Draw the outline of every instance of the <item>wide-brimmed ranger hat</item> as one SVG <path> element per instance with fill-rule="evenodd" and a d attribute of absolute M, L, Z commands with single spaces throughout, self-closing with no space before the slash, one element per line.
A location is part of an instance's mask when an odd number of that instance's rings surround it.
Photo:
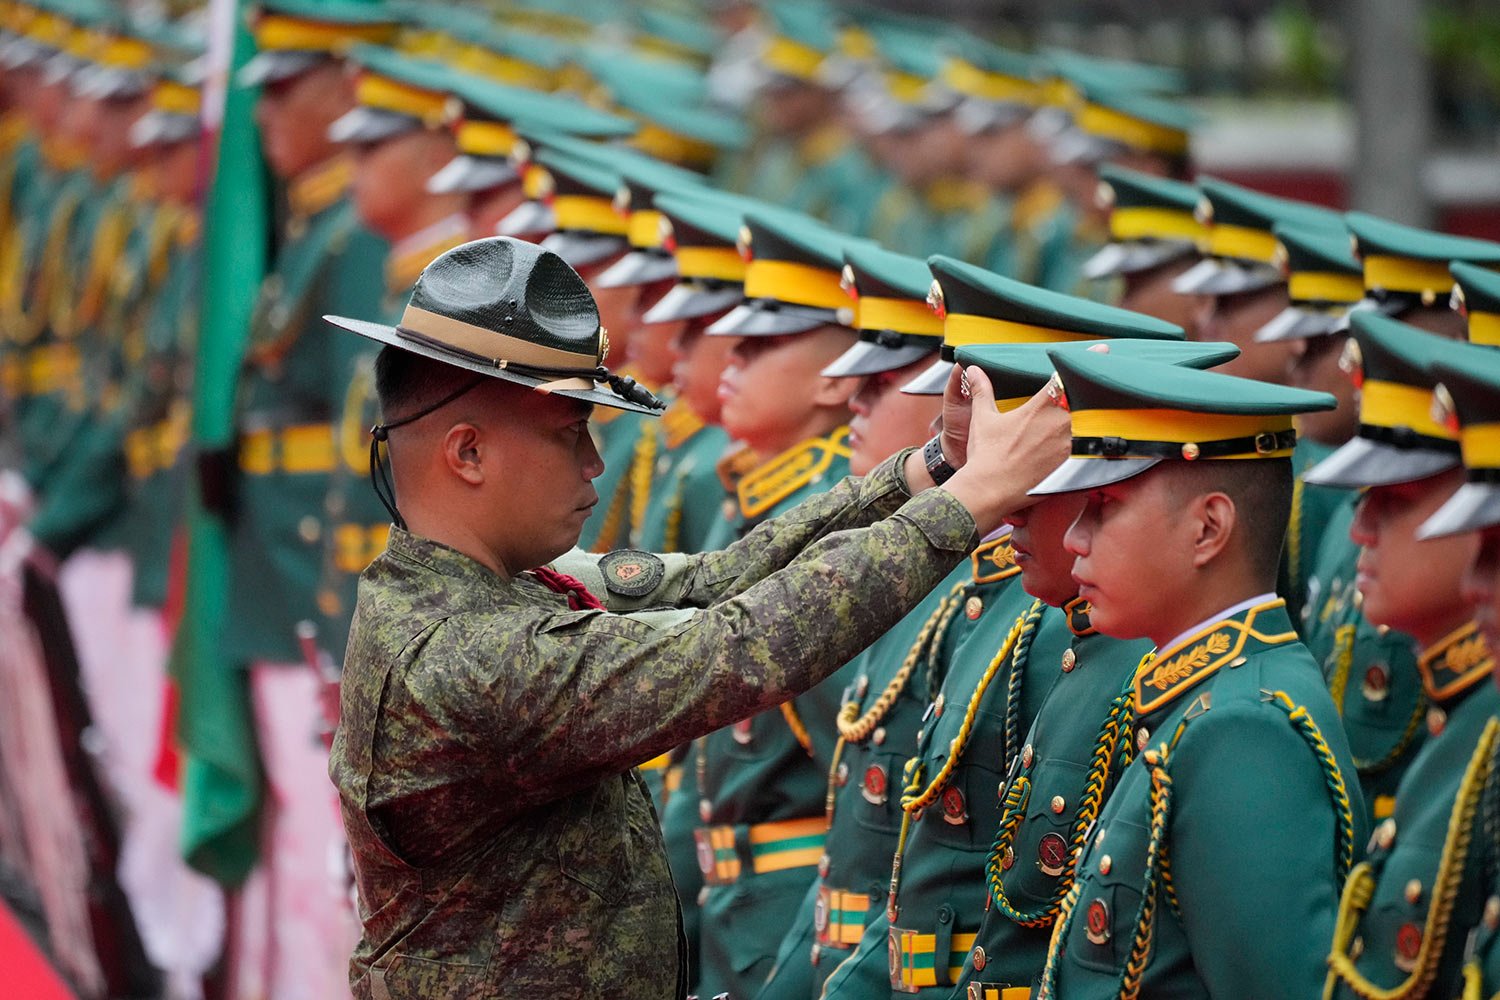
<path fill-rule="evenodd" d="M 1086 278 L 1138 274 L 1199 253 L 1199 243 L 1206 238 L 1206 228 L 1194 213 L 1201 197 L 1197 188 L 1187 183 L 1143 173 L 1106 163 L 1098 167 L 1100 181 L 1096 195 L 1097 204 L 1109 213 L 1109 242 L 1084 263 L 1082 270 Z"/>
<path fill-rule="evenodd" d="M 1500 243 L 1418 229 L 1361 212 L 1350 212 L 1343 217 L 1352 238 L 1354 254 L 1361 260 L 1365 296 L 1350 312 L 1373 310 L 1398 318 L 1411 309 L 1439 304 L 1450 296 L 1454 283 L 1449 267 L 1454 260 L 1500 270 Z"/>
<path fill-rule="evenodd" d="M 1079 351 L 1201 369 L 1212 368 L 1232 360 L 1242 352 L 1230 343 L 1157 340 L 1120 339 L 1087 341 L 1065 344 L 992 344 L 958 348 L 956 362 L 964 367 L 979 366 L 991 381 L 998 412 L 1010 412 L 1024 404 L 1046 385 L 1056 370 L 1052 355 L 1071 356 Z"/>
<path fill-rule="evenodd" d="M 1289 304 L 1253 335 L 1257 342 L 1274 342 L 1333 334 L 1346 326 L 1346 314 L 1363 295 L 1362 269 L 1352 252 L 1347 232 L 1340 226 L 1333 229 L 1278 222 L 1272 229 L 1278 244 L 1278 258 L 1286 275 Z"/>
<path fill-rule="evenodd" d="M 1279 223 L 1291 223 L 1332 231 L 1342 231 L 1341 216 L 1328 209 L 1270 195 L 1211 177 L 1200 177 L 1197 184 L 1203 195 L 1196 212 L 1206 232 L 1201 248 L 1205 256 L 1200 262 L 1177 278 L 1172 289 L 1186 295 L 1229 296 L 1262 290 L 1286 282 L 1278 256 L 1278 244 L 1272 228 Z"/>
<path fill-rule="evenodd" d="M 502 379 L 542 392 L 578 399 L 589 403 L 645 413 L 657 413 L 665 406 L 640 385 L 603 367 L 609 344 L 592 295 L 581 277 L 556 254 L 535 245 L 508 237 L 491 237 L 462 244 L 431 261 L 418 278 L 400 322 L 393 326 L 339 316 L 324 316 L 327 321 L 369 339 L 486 376 Z"/>
<path fill-rule="evenodd" d="M 1461 459 L 1457 431 L 1434 417 L 1435 361 L 1488 350 L 1441 337 L 1374 312 L 1364 311 L 1351 316 L 1351 336 L 1341 363 L 1359 390 L 1359 421 L 1357 435 L 1304 473 L 1305 483 L 1351 489 L 1418 481 L 1459 466 Z"/>
<path fill-rule="evenodd" d="M 1290 458 L 1297 440 L 1292 418 L 1299 413 L 1334 409 L 1338 401 L 1331 395 L 1155 362 L 1083 352 L 1051 353 L 1073 425 L 1071 456 L 1029 493 L 1043 495 L 1092 489 L 1129 479 L 1165 461 L 1266 460 Z"/>
<path fill-rule="evenodd" d="M 821 372 L 826 377 L 864 376 L 903 368 L 939 351 L 943 342 L 943 321 L 927 306 L 926 297 L 932 276 L 925 260 L 871 246 L 846 248 L 841 283 L 852 300 L 852 326 L 859 332 L 860 340 Z"/>
<path fill-rule="evenodd" d="M 1455 282 L 1450 297 L 1450 305 L 1465 318 L 1467 338 L 1470 343 L 1492 347 L 1500 347 L 1500 272 L 1459 261 L 1450 264 L 1450 272 Z"/>
<path fill-rule="evenodd" d="M 938 255 L 927 260 L 933 278 L 928 293 L 928 303 L 943 321 L 943 342 L 938 359 L 931 367 L 901 388 L 902 393 L 939 396 L 945 389 L 958 348 L 997 343 L 1033 343 L 1054 344 L 1122 337 L 1181 341 L 1185 335 L 1181 327 L 1153 317 L 1032 286 L 954 258 Z"/>
<path fill-rule="evenodd" d="M 707 328 L 706 334 L 732 336 L 770 336 L 808 332 L 824 325 L 850 325 L 849 300 L 840 283 L 845 249 L 868 242 L 836 232 L 813 219 L 789 212 L 755 210 L 745 213 L 737 247 L 747 261 L 744 285 L 745 302 Z"/>
<path fill-rule="evenodd" d="M 1431 366 L 1431 372 L 1438 381 L 1434 394 L 1438 415 L 1446 426 L 1456 427 L 1467 481 L 1418 529 L 1417 538 L 1426 539 L 1488 528 L 1500 524 L 1500 351 L 1489 349 L 1483 355 L 1466 351 L 1464 359 L 1440 359 Z"/>

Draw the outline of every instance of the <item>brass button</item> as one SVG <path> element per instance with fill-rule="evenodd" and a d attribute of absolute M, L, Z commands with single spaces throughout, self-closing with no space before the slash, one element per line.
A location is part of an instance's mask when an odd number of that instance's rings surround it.
<path fill-rule="evenodd" d="M 1483 912 L 1483 920 L 1487 928 L 1492 931 L 1500 929 L 1500 896 L 1491 896 L 1486 901 Z"/>
<path fill-rule="evenodd" d="M 304 542 L 308 544 L 316 543 L 321 538 L 322 525 L 318 518 L 308 514 L 299 520 L 297 529 L 299 538 Z"/>
<path fill-rule="evenodd" d="M 1021 758 L 1023 767 L 1031 768 L 1034 758 L 1034 747 L 1030 744 L 1026 744 L 1023 749 Z"/>
<path fill-rule="evenodd" d="M 1053 797 L 1050 804 L 1051 809 L 1054 814 L 1062 814 L 1066 806 L 1065 800 L 1063 796 L 1059 795 Z"/>
<path fill-rule="evenodd" d="M 966 617 L 970 620 L 977 620 L 981 615 L 983 611 L 983 600 L 977 596 L 970 596 L 965 603 L 965 611 Z"/>
<path fill-rule="evenodd" d="M 945 695 L 940 692 L 937 696 L 934 705 L 934 716 L 940 718 L 944 712 L 945 706 Z"/>
<path fill-rule="evenodd" d="M 880 745 L 884 743 L 886 739 L 886 731 L 884 727 L 878 727 L 873 731 L 871 739 L 876 745 Z"/>
<path fill-rule="evenodd" d="M 820 857 L 817 868 L 818 874 L 820 878 L 826 878 L 830 869 L 831 861 L 830 856 L 825 853 Z"/>
<path fill-rule="evenodd" d="M 1349 954 L 1351 960 L 1357 960 L 1362 956 L 1364 949 L 1364 941 L 1362 936 L 1357 936 L 1351 944 Z"/>
<path fill-rule="evenodd" d="M 987 963 L 987 957 L 982 946 L 976 946 L 973 953 L 973 967 L 975 971 L 982 971 L 985 967 Z"/>
<path fill-rule="evenodd" d="M 1411 879 L 1406 884 L 1404 888 L 1404 896 L 1408 904 L 1415 906 L 1421 900 L 1423 887 L 1421 881 L 1417 879 Z"/>
<path fill-rule="evenodd" d="M 848 762 L 840 762 L 836 774 L 836 784 L 840 787 L 847 786 L 850 770 Z"/>
<path fill-rule="evenodd" d="M 705 823 L 709 821 L 712 815 L 712 803 L 708 798 L 702 798 L 699 804 L 699 812 L 700 820 Z"/>
<path fill-rule="evenodd" d="M 868 691 L 869 683 L 869 679 L 867 675 L 862 675 L 857 679 L 856 686 L 856 697 L 862 699 Z"/>
<path fill-rule="evenodd" d="M 1011 869 L 1014 863 L 1014 852 L 1011 847 L 1007 847 L 1002 860 L 1002 869 L 1007 871 Z"/>
<path fill-rule="evenodd" d="M 1397 831 L 1396 824 L 1393 818 L 1388 818 L 1377 827 L 1374 838 L 1376 845 L 1383 850 L 1390 850 L 1395 841 Z"/>
<path fill-rule="evenodd" d="M 1100 875 L 1108 875 L 1112 868 L 1112 858 L 1107 854 L 1100 857 L 1099 868 Z"/>
<path fill-rule="evenodd" d="M 1061 670 L 1066 673 L 1070 672 L 1075 668 L 1077 660 L 1076 654 L 1073 649 L 1069 648 L 1062 653 L 1061 660 Z"/>
<path fill-rule="evenodd" d="M 1428 710 L 1426 721 L 1429 732 L 1434 738 L 1438 736 L 1445 730 L 1447 717 L 1445 711 L 1437 707 L 1432 707 Z"/>
<path fill-rule="evenodd" d="M 1150 739 L 1150 732 L 1144 727 L 1138 728 L 1136 741 L 1138 751 L 1144 751 Z"/>

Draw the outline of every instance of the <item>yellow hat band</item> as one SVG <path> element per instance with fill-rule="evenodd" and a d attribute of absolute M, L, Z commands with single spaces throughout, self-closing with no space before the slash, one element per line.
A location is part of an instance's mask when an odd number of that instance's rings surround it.
<path fill-rule="evenodd" d="M 1041 100 L 1040 88 L 1030 81 L 1001 74 L 987 72 L 962 59 L 950 57 L 944 64 L 940 77 L 943 83 L 955 92 L 983 101 L 1036 106 Z"/>
<path fill-rule="evenodd" d="M 718 150 L 712 144 L 685 136 L 651 123 L 640 124 L 639 130 L 627 141 L 627 145 L 664 161 L 684 165 L 702 165 L 711 163 L 716 159 Z"/>
<path fill-rule="evenodd" d="M 921 102 L 926 93 L 927 81 L 916 75 L 892 70 L 885 73 L 885 81 L 889 94 L 898 101 L 907 105 L 915 105 Z"/>
<path fill-rule="evenodd" d="M 1471 343 L 1489 346 L 1500 346 L 1500 313 L 1479 312 L 1470 309 L 1467 319 L 1468 339 Z"/>
<path fill-rule="evenodd" d="M 356 87 L 356 100 L 364 106 L 406 115 L 420 120 L 430 126 L 436 126 L 447 118 L 447 96 L 442 93 L 415 87 L 392 78 L 369 72 L 360 74 Z"/>
<path fill-rule="evenodd" d="M 1073 436 L 1080 438 L 1115 437 L 1128 441 L 1206 444 L 1210 442 L 1255 437 L 1262 434 L 1279 434 L 1293 429 L 1292 415 L 1243 415 L 1204 413 L 1170 409 L 1087 409 L 1072 411 L 1071 418 Z M 1289 448 L 1266 452 L 1250 451 L 1218 458 L 1276 458 L 1291 455 Z"/>
<path fill-rule="evenodd" d="M 863 62 L 875 59 L 878 53 L 878 47 L 872 35 L 866 30 L 856 25 L 846 25 L 838 32 L 838 47 L 841 54 L 853 60 Z"/>
<path fill-rule="evenodd" d="M 744 282 L 748 265 L 735 248 L 719 247 L 680 246 L 673 252 L 680 278 L 712 280 L 740 283 Z"/>
<path fill-rule="evenodd" d="M 1075 87 L 1063 78 L 1058 77 L 1047 80 L 1040 89 L 1042 101 L 1047 106 L 1071 109 L 1082 100 L 1082 95 Z"/>
<path fill-rule="evenodd" d="M 283 50 L 337 52 L 354 42 L 384 43 L 390 40 L 396 32 L 396 25 L 387 23 L 360 25 L 338 24 L 291 17 L 277 14 L 264 14 L 256 22 L 253 33 L 257 47 L 262 50 Z"/>
<path fill-rule="evenodd" d="M 1125 241 L 1147 239 L 1179 239 L 1197 242 L 1205 238 L 1205 228 L 1190 211 L 1153 207 L 1125 207 L 1112 210 L 1109 219 L 1110 237 L 1115 241 Z"/>
<path fill-rule="evenodd" d="M 1492 469 L 1500 469 L 1500 423 L 1488 423 L 1462 426 L 1459 437 L 1464 466 L 1471 470 Z"/>
<path fill-rule="evenodd" d="M 943 319 L 944 346 L 950 348 L 1001 343 L 1062 343 L 1098 339 L 1097 335 L 1074 333 L 1041 326 L 967 314 L 950 314 Z"/>
<path fill-rule="evenodd" d="M 1215 223 L 1208 228 L 1206 251 L 1213 256 L 1253 261 L 1270 264 L 1277 260 L 1278 244 L 1274 235 L 1269 231 L 1235 225 Z"/>
<path fill-rule="evenodd" d="M 1029 401 L 1031 397 L 1013 397 L 1015 398 L 997 399 L 995 404 L 998 412 L 1003 413 L 1008 413 L 1020 408 L 1024 404 Z"/>
<path fill-rule="evenodd" d="M 552 203 L 557 229 L 564 231 L 582 231 L 608 235 L 625 236 L 628 226 L 628 220 L 615 210 L 612 200 L 594 195 L 557 195 Z"/>
<path fill-rule="evenodd" d="M 747 298 L 767 298 L 798 305 L 835 310 L 849 307 L 849 299 L 840 284 L 840 272 L 795 262 L 765 259 L 752 259 L 748 264 L 745 277 L 745 294 Z"/>
<path fill-rule="evenodd" d="M 555 82 L 554 74 L 544 68 L 514 57 L 498 53 L 480 46 L 465 46 L 457 55 L 454 61 L 458 68 L 503 83 L 544 91 L 553 89 Z"/>
<path fill-rule="evenodd" d="M 1432 389 L 1367 378 L 1361 386 L 1359 415 L 1360 423 L 1383 428 L 1407 428 L 1420 435 L 1452 441 L 1457 439 L 1455 433 L 1435 419 L 1432 414 L 1434 396 Z"/>
<path fill-rule="evenodd" d="M 772 39 L 762 54 L 762 60 L 765 66 L 773 71 L 789 77 L 815 82 L 825 57 L 818 50 L 787 38 L 779 36 Z"/>
<path fill-rule="evenodd" d="M 631 212 L 628 217 L 626 234 L 628 240 L 633 247 L 644 248 L 658 248 L 663 245 L 662 216 L 658 211 L 648 209 Z"/>
<path fill-rule="evenodd" d="M 93 51 L 93 62 L 106 67 L 136 70 L 144 68 L 150 64 L 153 53 L 151 46 L 143 40 L 131 38 L 116 37 L 103 39 Z"/>
<path fill-rule="evenodd" d="M 861 330 L 889 330 L 906 334 L 929 335 L 939 339 L 944 334 L 944 321 L 936 316 L 923 300 L 864 296 L 856 300 L 854 308 L 854 327 Z M 938 346 L 935 340 L 933 348 Z"/>
<path fill-rule="evenodd" d="M 1365 288 L 1417 294 L 1430 292 L 1447 294 L 1455 284 L 1449 271 L 1447 261 L 1428 261 L 1389 255 L 1372 254 L 1363 259 L 1363 280 Z"/>
<path fill-rule="evenodd" d="M 152 106 L 156 109 L 166 113 L 187 116 L 197 116 L 201 109 L 201 92 L 196 88 L 172 80 L 164 80 L 158 82 L 153 88 L 151 96 Z"/>
<path fill-rule="evenodd" d="M 460 152 L 471 155 L 495 157 L 508 157 L 514 148 L 517 137 L 513 129 L 504 122 L 465 120 L 460 122 L 455 131 L 455 143 Z"/>
<path fill-rule="evenodd" d="M 555 188 L 555 181 L 549 171 L 538 163 L 528 163 L 524 170 L 522 179 L 523 187 L 523 192 L 530 200 L 541 200 L 551 195 Z"/>
<path fill-rule="evenodd" d="M 1085 104 L 1077 111 L 1076 121 L 1079 128 L 1088 134 L 1122 143 L 1130 148 L 1171 155 L 1181 155 L 1187 152 L 1189 141 L 1187 133 L 1181 130 L 1151 122 L 1096 104 Z"/>
<path fill-rule="evenodd" d="M 65 43 L 72 29 L 68 22 L 60 17 L 49 13 L 38 11 L 28 26 L 26 32 L 27 36 L 43 44 L 56 48 Z"/>
<path fill-rule="evenodd" d="M 1354 303 L 1363 297 L 1363 285 L 1360 275 L 1337 272 L 1293 272 L 1289 277 L 1289 296 L 1292 301 L 1305 302 Z"/>

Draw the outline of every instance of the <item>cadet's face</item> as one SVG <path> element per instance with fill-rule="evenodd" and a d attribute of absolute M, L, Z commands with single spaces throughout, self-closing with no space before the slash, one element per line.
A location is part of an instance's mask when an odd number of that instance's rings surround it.
<path fill-rule="evenodd" d="M 255 118 L 261 132 L 263 149 L 272 172 L 281 179 L 289 179 L 333 156 L 340 148 L 326 137 L 329 126 L 353 106 L 352 80 L 337 63 L 331 61 L 288 79 L 266 84 L 255 107 Z"/>
<path fill-rule="evenodd" d="M 486 238 L 497 235 L 498 223 L 527 199 L 521 183 L 519 181 L 473 193 L 467 211 L 472 239 Z"/>
<path fill-rule="evenodd" d="M 1180 621 L 1186 588 L 1192 584 L 1184 568 L 1193 566 L 1193 542 L 1197 522 L 1181 517 L 1167 477 L 1154 468 L 1123 481 L 1085 492 L 1084 507 L 1064 537 L 1065 549 L 1076 557 L 1071 571 L 1079 596 L 1093 603 L 1092 622 L 1101 633 L 1118 638 L 1151 637 L 1160 643 L 1193 623 Z"/>
<path fill-rule="evenodd" d="M 1332 411 L 1307 413 L 1297 416 L 1298 434 L 1322 444 L 1337 446 L 1350 439 L 1357 428 L 1357 410 L 1353 381 L 1339 368 L 1339 360 L 1348 338 L 1340 333 L 1289 341 L 1290 353 L 1285 384 L 1297 388 L 1330 393 L 1338 399 L 1338 407 Z"/>
<path fill-rule="evenodd" d="M 1199 258 L 1190 254 L 1178 260 L 1124 277 L 1124 291 L 1119 303 L 1120 307 L 1160 319 L 1183 327 L 1189 340 L 1197 339 L 1194 332 L 1198 315 L 1203 307 L 1202 297 L 1178 294 L 1171 287 L 1175 278 L 1195 264 Z"/>
<path fill-rule="evenodd" d="M 1464 573 L 1462 585 L 1464 597 L 1491 650 L 1500 649 L 1500 526 L 1492 526 L 1478 533 L 1478 541 L 1475 557 Z M 1500 685 L 1500 658 L 1497 658 L 1496 683 Z"/>
<path fill-rule="evenodd" d="M 707 336 L 702 332 L 723 314 L 718 313 L 686 321 L 672 345 L 674 356 L 672 379 L 679 396 L 699 418 L 710 424 L 719 424 L 721 417 L 721 404 L 718 392 L 720 379 L 736 340 L 731 337 Z"/>
<path fill-rule="evenodd" d="M 640 288 L 632 309 L 634 330 L 628 341 L 626 357 L 633 369 L 652 384 L 661 385 L 671 381 L 676 356 L 672 346 L 687 321 L 671 321 L 663 323 L 644 323 L 642 317 L 675 283 L 675 279 L 670 279 Z"/>
<path fill-rule="evenodd" d="M 1013 527 L 1011 541 L 1017 564 L 1022 569 L 1022 585 L 1028 593 L 1054 607 L 1064 605 L 1078 595 L 1078 586 L 1072 578 L 1073 557 L 1064 546 L 1065 535 L 1084 507 L 1087 497 L 1085 493 L 1069 493 L 1043 497 L 1030 506 L 1005 517 L 1003 521 Z"/>
<path fill-rule="evenodd" d="M 192 140 L 173 143 L 157 149 L 155 162 L 158 180 L 158 189 L 165 200 L 178 204 L 191 204 L 198 194 L 198 169 L 199 165 L 198 144 Z"/>
<path fill-rule="evenodd" d="M 921 445 L 930 435 L 929 428 L 941 411 L 943 400 L 942 396 L 922 396 L 900 393 L 899 388 L 927 369 L 936 358 L 932 353 L 904 367 L 863 377 L 849 402 L 853 416 L 850 422 L 850 472 L 856 475 L 865 475 L 883 460 L 904 448 Z"/>
<path fill-rule="evenodd" d="M 835 413 L 845 407 L 854 387 L 852 379 L 826 379 L 819 372 L 854 342 L 856 336 L 848 329 L 829 325 L 800 334 L 738 338 L 720 380 L 721 422 L 729 435 L 763 454 L 775 454 L 801 440 L 822 405 Z"/>
<path fill-rule="evenodd" d="M 425 187 L 427 180 L 453 157 L 453 143 L 450 132 L 434 129 L 415 129 L 390 138 L 357 147 L 357 163 L 352 194 L 357 213 L 366 226 L 393 241 L 410 235 L 408 221 L 418 216 L 414 209 L 430 197 Z"/>
<path fill-rule="evenodd" d="M 141 97 L 125 100 L 96 101 L 84 102 L 99 119 L 93 133 L 90 151 L 90 165 L 96 177 L 106 180 L 116 177 L 141 156 L 129 143 L 129 133 L 133 124 L 146 110 L 149 102 Z"/>
<path fill-rule="evenodd" d="M 1025 118 L 1017 123 L 990 130 L 969 138 L 965 150 L 966 174 L 995 191 L 1006 193 L 1018 192 L 1046 171 L 1046 149 L 1034 139 L 1027 127 Z"/>
<path fill-rule="evenodd" d="M 1194 339 L 1206 342 L 1230 342 L 1241 349 L 1240 356 L 1214 369 L 1225 374 L 1279 384 L 1284 381 L 1292 349 L 1286 342 L 1258 343 L 1253 340 L 1255 332 L 1277 315 L 1289 303 L 1285 285 L 1278 284 L 1268 288 L 1237 295 L 1207 297 L 1193 332 Z"/>
<path fill-rule="evenodd" d="M 1414 482 L 1370 488 L 1360 499 L 1350 531 L 1351 539 L 1363 548 L 1358 559 L 1356 583 L 1362 597 L 1362 613 L 1373 623 L 1405 632 L 1427 645 L 1466 622 L 1470 613 L 1461 596 L 1461 580 L 1475 553 L 1478 539 L 1471 533 L 1418 542 L 1414 532 L 1465 481 L 1462 468 Z"/>

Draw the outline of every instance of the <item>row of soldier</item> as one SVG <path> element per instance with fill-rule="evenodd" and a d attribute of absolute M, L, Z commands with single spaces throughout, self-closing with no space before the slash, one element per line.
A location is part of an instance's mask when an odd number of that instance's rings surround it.
<path fill-rule="evenodd" d="M 1077 417 L 1097 408 L 1195 412 L 1183 449 L 1217 411 L 1141 384 L 1132 405 L 1082 405 L 1108 374 L 1089 358 L 1059 362 L 1044 346 L 1105 339 L 1124 360 L 1175 364 L 1333 395 L 1337 406 L 1271 393 L 1269 408 L 1298 413 L 1297 488 L 1283 549 L 1276 524 L 1260 524 L 1291 619 L 1280 632 L 1250 625 L 1280 615 L 1272 599 L 1236 613 L 1243 626 L 1161 643 L 1111 640 L 1093 631 L 1063 539 L 1085 499 L 1039 501 L 835 678 L 782 707 L 649 763 L 704 994 L 779 997 L 1028 991 L 1300 996 L 1323 987 L 1362 996 L 1406 983 L 1415 997 L 1494 988 L 1477 965 L 1499 920 L 1487 809 L 1494 738 L 1490 657 L 1458 589 L 1475 537 L 1419 542 L 1419 526 L 1471 477 L 1443 531 L 1482 527 L 1494 461 L 1485 444 L 1496 367 L 1486 348 L 1500 319 L 1500 247 L 1288 202 L 1209 178 L 1181 182 L 1189 118 L 1160 95 L 1160 74 L 1057 54 L 1042 62 L 970 44 L 944 63 L 905 25 L 864 32 L 876 73 L 851 69 L 829 10 L 771 6 L 750 68 L 774 137 L 742 155 L 744 125 L 703 103 L 678 65 L 581 55 L 610 111 L 536 88 L 547 40 L 456 11 L 280 2 L 265 5 L 253 21 L 259 52 L 238 81 L 261 89 L 256 118 L 287 208 L 238 390 L 240 436 L 232 455 L 198 457 L 202 491 L 232 526 L 234 589 L 222 654 L 270 690 L 296 673 L 299 622 L 311 619 L 336 660 L 359 571 L 384 547 L 388 516 L 366 487 L 373 405 L 367 358 L 320 328 L 323 313 L 397 321 L 425 264 L 473 237 L 498 232 L 543 241 L 594 288 L 615 360 L 674 401 L 660 424 L 624 414 L 600 422 L 601 501 L 583 539 L 594 550 L 701 551 L 722 546 L 822 489 L 927 439 L 955 359 L 984 366 L 1004 407 L 1033 396 L 1058 366 Z M 80 6 L 14 7 L 4 62 L 10 118 L 5 377 L 14 452 L 36 501 L 27 530 L 53 552 L 128 547 L 136 602 L 166 604 L 171 534 L 186 481 L 186 372 L 192 363 L 199 87 L 192 39 Z M 1292 628 L 1320 663 L 1335 714 L 1287 701 L 1286 746 L 1227 730 L 1214 803 L 1177 802 L 1165 835 L 1175 867 L 1140 843 L 1102 853 L 1113 825 L 1150 820 L 1168 771 L 1157 741 L 1216 707 L 1198 685 L 1235 659 L 1245 634 L 1286 641 Z M 907 182 L 892 185 L 830 120 L 842 112 Z M 1257 849 L 1322 809 L 1299 858 Z M 1281 756 L 1312 753 L 1321 798 L 1295 786 Z M 266 718 L 262 740 L 291 743 L 304 720 Z M 1128 443 L 1144 433 L 1095 421 L 1083 436 Z M 1174 652 L 1175 679 L 1149 698 L 1142 686 Z M 1080 272 L 1122 307 L 1075 299 Z M 1082 265 L 1089 225 L 1107 226 L 1108 244 Z M 1191 740 L 1174 759 L 1185 789 L 1194 765 Z M 1158 579 L 1146 548 L 1141 588 Z"/>

